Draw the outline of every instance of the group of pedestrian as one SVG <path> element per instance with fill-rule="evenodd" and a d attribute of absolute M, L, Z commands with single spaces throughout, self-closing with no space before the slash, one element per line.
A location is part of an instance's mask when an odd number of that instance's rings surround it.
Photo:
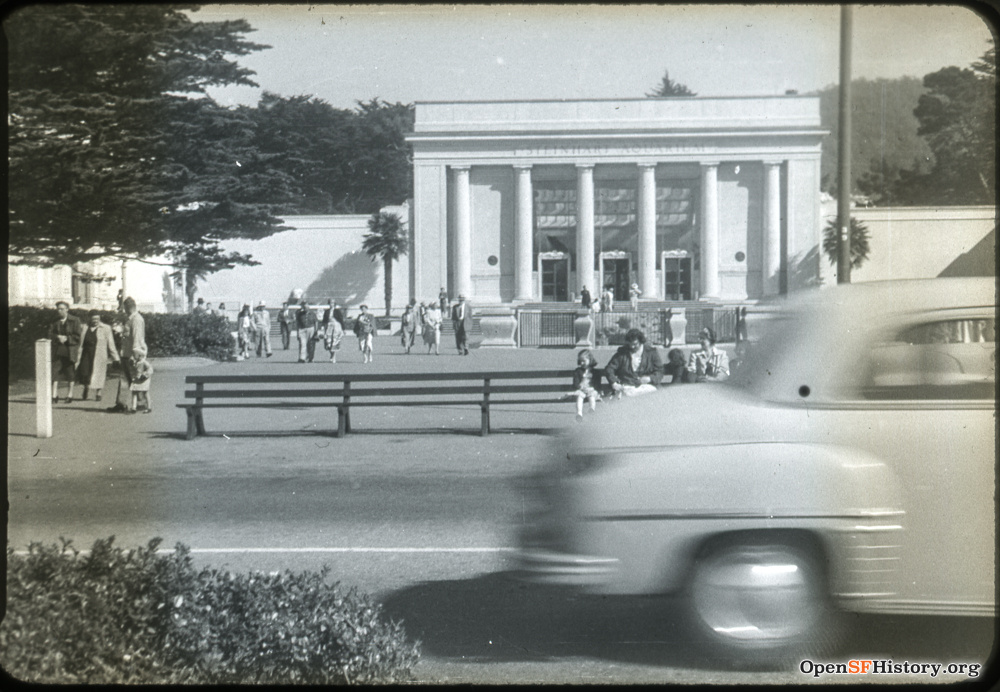
<path fill-rule="evenodd" d="M 95 401 L 101 401 L 106 382 L 109 363 L 121 363 L 121 375 L 115 404 L 107 412 L 135 413 L 140 409 L 145 413 L 151 412 L 150 383 L 153 369 L 147 359 L 144 320 L 138 312 L 135 300 L 128 296 L 121 301 L 124 313 L 122 320 L 113 327 L 102 321 L 100 313 L 95 310 L 89 311 L 86 325 L 69 312 L 69 304 L 63 300 L 56 303 L 57 319 L 49 325 L 48 336 L 51 343 L 52 367 L 52 402 L 58 404 L 60 383 L 66 383 L 65 403 L 73 403 L 76 384 L 82 385 L 81 400 L 87 400 L 92 391 Z M 121 345 L 116 345 L 116 331 Z"/>
<path fill-rule="evenodd" d="M 255 351 L 257 357 L 272 357 L 273 353 L 270 342 L 270 333 L 271 327 L 270 314 L 264 301 L 260 301 L 252 311 L 250 303 L 244 303 L 237 317 L 237 338 L 239 355 L 242 360 L 248 359 L 251 351 Z"/>
<path fill-rule="evenodd" d="M 304 298 L 299 302 L 293 316 L 289 302 L 283 303 L 278 315 L 283 349 L 288 350 L 290 343 L 291 332 L 294 327 L 298 344 L 298 363 L 312 363 L 316 356 L 316 346 L 322 342 L 329 355 L 329 362 L 335 363 L 344 334 L 346 315 L 333 298 L 329 298 L 321 318 L 309 304 Z"/>
<path fill-rule="evenodd" d="M 441 326 L 445 315 L 450 316 L 454 328 L 457 352 L 461 355 L 469 355 L 469 337 L 472 327 L 472 309 L 464 295 L 459 295 L 456 303 L 452 304 L 446 291 L 442 288 L 438 301 L 422 302 L 418 303 L 413 298 L 404 310 L 401 319 L 400 340 L 405 351 L 408 355 L 416 343 L 417 334 L 422 336 L 428 355 L 433 351 L 436 355 L 440 355 Z"/>
<path fill-rule="evenodd" d="M 192 314 L 209 315 L 216 315 L 225 316 L 226 310 L 225 302 L 220 302 L 218 308 L 213 308 L 211 303 L 204 301 L 204 299 L 199 297 L 197 300 L 195 305 L 192 309 Z"/>
<path fill-rule="evenodd" d="M 644 333 L 634 327 L 626 332 L 624 345 L 619 348 L 608 362 L 604 372 L 613 397 L 619 399 L 623 396 L 630 397 L 655 392 L 660 385 L 665 370 L 656 347 L 647 345 Z M 686 360 L 683 351 L 677 348 L 669 350 L 666 370 L 671 376 L 670 383 L 689 382 L 722 382 L 730 376 L 728 353 L 716 346 L 716 336 L 712 328 L 706 327 L 699 332 L 700 349 L 693 351 Z M 589 403 L 590 411 L 596 410 L 596 403 L 602 398 L 595 385 L 594 370 L 597 366 L 597 360 L 588 348 L 579 353 L 573 379 L 573 392 L 569 395 L 576 398 L 577 420 L 582 420 L 585 402 Z"/>

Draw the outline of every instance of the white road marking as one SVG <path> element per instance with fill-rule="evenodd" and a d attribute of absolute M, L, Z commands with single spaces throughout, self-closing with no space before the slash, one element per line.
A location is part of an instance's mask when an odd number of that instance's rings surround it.
<path fill-rule="evenodd" d="M 317 547 L 295 548 L 237 548 L 196 548 L 188 550 L 192 554 L 234 554 L 267 553 L 271 554 L 290 553 L 490 553 L 513 552 L 518 549 L 509 547 L 359 547 Z M 157 554 L 172 554 L 175 549 L 158 549 Z M 20 550 L 13 553 L 20 556 L 28 555 L 30 551 Z M 91 550 L 79 550 L 80 555 L 89 555 Z"/>
<path fill-rule="evenodd" d="M 499 547 L 470 547 L 466 548 L 458 547 L 453 548 L 443 547 L 309 547 L 305 548 L 213 548 L 191 549 L 191 554 L 234 553 L 491 553 L 513 551 L 515 548 Z M 167 550 L 161 549 L 158 553 L 172 553 L 173 549 Z"/>

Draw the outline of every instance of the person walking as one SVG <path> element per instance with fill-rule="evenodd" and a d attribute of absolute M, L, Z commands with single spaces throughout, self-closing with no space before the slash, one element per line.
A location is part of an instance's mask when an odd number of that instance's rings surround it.
<path fill-rule="evenodd" d="M 251 347 L 254 340 L 254 334 L 251 313 L 251 309 L 249 303 L 245 303 L 242 307 L 237 317 L 237 333 L 239 352 L 239 357 L 242 361 L 248 359 Z"/>
<path fill-rule="evenodd" d="M 360 307 L 360 315 L 355 319 L 354 332 L 359 341 L 359 349 L 363 355 L 363 363 L 369 363 L 373 362 L 373 338 L 376 332 L 374 317 L 368 310 L 367 305 L 363 304 Z"/>
<path fill-rule="evenodd" d="M 417 325 L 416 322 L 417 318 L 415 313 L 412 304 L 405 307 L 401 320 L 401 341 L 406 353 L 409 354 L 415 339 Z"/>
<path fill-rule="evenodd" d="M 613 310 L 614 302 L 614 293 L 611 285 L 606 285 L 601 297 L 602 303 L 602 312 L 610 312 Z"/>
<path fill-rule="evenodd" d="M 315 335 L 318 321 L 315 312 L 309 308 L 304 298 L 300 304 L 295 316 L 296 322 L 296 334 L 299 346 L 298 363 L 313 362 L 315 354 Z"/>
<path fill-rule="evenodd" d="M 291 324 L 293 319 L 289 310 L 288 302 L 283 302 L 277 317 L 279 324 L 279 328 L 283 350 L 288 350 L 290 346 Z"/>
<path fill-rule="evenodd" d="M 584 286 L 581 291 L 581 303 L 584 308 L 589 310 L 592 302 L 592 298 L 588 288 Z"/>
<path fill-rule="evenodd" d="M 121 339 L 121 346 L 119 354 L 122 365 L 122 371 L 115 406 L 108 409 L 109 412 L 122 413 L 133 413 L 131 386 L 136 374 L 133 368 L 137 353 L 141 353 L 143 357 L 148 353 L 148 349 L 145 338 L 145 325 L 144 320 L 138 312 L 135 300 L 131 297 L 127 297 L 123 302 L 126 317 L 122 326 Z"/>
<path fill-rule="evenodd" d="M 441 287 L 438 298 L 439 306 L 442 314 L 442 318 L 450 312 L 450 300 L 447 292 L 445 288 Z"/>
<path fill-rule="evenodd" d="M 268 359 L 273 355 L 270 342 L 270 334 L 271 326 L 270 315 L 266 308 L 264 301 L 260 301 L 253 312 L 252 319 L 255 334 L 256 348 L 256 357 L 261 357 L 263 351 Z"/>
<path fill-rule="evenodd" d="M 427 346 L 427 351 L 429 355 L 433 346 L 435 355 L 440 355 L 439 351 L 442 320 L 442 315 L 436 304 L 432 302 L 424 311 L 422 334 L 424 342 Z"/>
<path fill-rule="evenodd" d="M 58 301 L 55 306 L 59 317 L 49 326 L 48 337 L 51 342 L 52 360 L 52 393 L 53 403 L 58 403 L 58 389 L 60 381 L 65 381 L 67 385 L 66 403 L 73 403 L 74 386 L 77 379 L 76 364 L 79 360 L 79 352 L 81 340 L 82 326 L 78 318 L 69 314 L 69 304 L 65 301 Z"/>
<path fill-rule="evenodd" d="M 472 326 L 472 310 L 470 305 L 466 301 L 465 296 L 460 294 L 458 298 L 458 303 L 452 308 L 452 318 L 455 334 L 456 344 L 459 354 L 464 355 L 469 355 L 468 342 L 468 334 L 471 330 Z"/>
<path fill-rule="evenodd" d="M 77 380 L 83 387 L 82 399 L 86 400 L 91 389 L 95 394 L 95 401 L 102 401 L 102 390 L 105 384 L 108 359 L 119 363 L 120 359 L 114 340 L 111 326 L 102 322 L 98 311 L 93 310 L 88 313 L 89 321 L 83 332 L 79 354 L 76 364 Z"/>
<path fill-rule="evenodd" d="M 637 283 L 632 283 L 629 292 L 631 311 L 635 312 L 638 311 L 638 307 L 639 299 L 642 293 Z"/>
<path fill-rule="evenodd" d="M 328 306 L 323 313 L 322 325 L 324 337 L 324 345 L 330 354 L 330 362 L 335 364 L 337 351 L 339 351 L 344 332 L 344 318 L 343 311 L 338 307 L 334 299 L 330 298 L 328 301 Z"/>
<path fill-rule="evenodd" d="M 131 359 L 130 366 L 132 373 L 132 379 L 129 387 L 131 394 L 130 408 L 126 413 L 135 414 L 142 406 L 142 413 L 147 414 L 152 412 L 151 401 L 151 377 L 153 373 L 153 368 L 146 359 L 146 351 L 142 348 L 135 348 Z"/>

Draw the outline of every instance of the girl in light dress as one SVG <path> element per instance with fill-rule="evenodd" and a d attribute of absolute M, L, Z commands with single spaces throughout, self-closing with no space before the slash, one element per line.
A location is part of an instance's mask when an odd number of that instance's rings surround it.
<path fill-rule="evenodd" d="M 589 407 L 592 412 L 596 410 L 596 402 L 600 399 L 600 395 L 594 386 L 594 369 L 598 364 L 590 349 L 583 349 L 578 355 L 576 369 L 573 376 L 573 383 L 574 391 L 569 394 L 576 398 L 576 421 L 582 421 L 584 400 L 589 401 Z"/>

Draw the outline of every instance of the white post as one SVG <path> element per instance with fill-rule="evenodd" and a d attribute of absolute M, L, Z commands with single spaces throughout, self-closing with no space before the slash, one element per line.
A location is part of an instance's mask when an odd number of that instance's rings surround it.
<path fill-rule="evenodd" d="M 50 438 L 53 434 L 52 411 L 52 389 L 51 378 L 52 374 L 51 353 L 51 343 L 49 339 L 40 339 L 35 341 L 36 426 L 36 438 Z"/>

